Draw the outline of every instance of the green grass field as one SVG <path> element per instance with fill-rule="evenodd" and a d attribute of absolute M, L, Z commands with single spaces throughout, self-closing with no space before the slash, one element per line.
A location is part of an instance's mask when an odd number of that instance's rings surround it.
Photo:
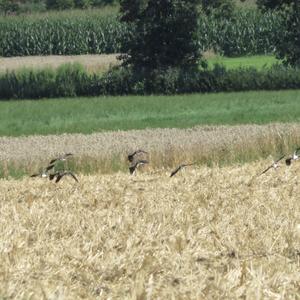
<path fill-rule="evenodd" d="M 246 124 L 250 123 L 263 124 L 273 122 L 295 122 L 300 121 L 300 91 L 281 91 L 273 92 L 222 93 L 205 95 L 201 94 L 172 96 L 142 96 L 120 97 L 110 97 L 63 99 L 54 99 L 42 101 L 12 101 L 0 103 L 0 136 L 15 136 L 37 134 L 87 133 L 111 130 L 122 130 L 171 127 L 186 128 L 197 125 L 212 124 Z"/>
<path fill-rule="evenodd" d="M 228 69 L 234 69 L 242 67 L 253 67 L 257 69 L 268 68 L 275 64 L 280 63 L 281 63 L 281 61 L 276 59 L 275 56 L 269 55 L 262 55 L 258 56 L 248 56 L 229 58 L 231 57 L 225 57 L 221 56 L 211 57 L 207 59 L 209 68 L 212 68 L 214 64 L 219 64 L 223 65 Z"/>

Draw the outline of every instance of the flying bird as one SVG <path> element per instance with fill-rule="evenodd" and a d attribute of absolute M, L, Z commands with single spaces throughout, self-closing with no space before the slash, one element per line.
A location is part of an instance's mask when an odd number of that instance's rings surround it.
<path fill-rule="evenodd" d="M 71 153 L 67 153 L 61 156 L 51 160 L 50 163 L 51 164 L 52 164 L 58 161 L 65 161 L 68 157 L 74 155 Z"/>
<path fill-rule="evenodd" d="M 49 175 L 49 179 L 52 180 L 55 178 L 56 178 L 55 183 L 57 183 L 65 176 L 71 176 L 77 183 L 78 181 L 78 180 L 74 174 L 70 171 L 60 171 Z"/>
<path fill-rule="evenodd" d="M 128 160 L 129 162 L 133 162 L 135 156 L 141 153 L 147 154 L 149 153 L 143 150 L 139 149 L 140 150 L 137 150 L 134 152 L 128 155 Z"/>
<path fill-rule="evenodd" d="M 263 172 L 259 174 L 259 176 L 262 175 L 268 171 L 272 168 L 277 169 L 278 167 L 278 163 L 286 156 L 284 155 L 282 156 L 271 164 L 268 168 L 266 168 Z"/>
<path fill-rule="evenodd" d="M 299 159 L 299 155 L 298 152 L 300 151 L 300 147 L 296 149 L 291 157 L 288 157 L 285 161 L 286 165 L 289 166 L 290 166 L 293 160 L 297 160 Z"/>
<path fill-rule="evenodd" d="M 130 174 L 134 174 L 139 166 L 146 164 L 147 164 L 150 162 L 146 160 L 140 160 L 138 161 L 131 166 L 129 168 Z"/>
<path fill-rule="evenodd" d="M 181 169 L 185 167 L 194 165 L 196 163 L 192 163 L 190 164 L 182 164 L 180 165 L 173 171 L 172 172 L 170 175 L 170 177 L 172 177 L 178 173 Z"/>
<path fill-rule="evenodd" d="M 45 178 L 49 176 L 48 172 L 54 168 L 55 164 L 51 164 L 49 165 L 43 170 L 39 173 L 34 174 L 29 177 L 40 177 Z"/>

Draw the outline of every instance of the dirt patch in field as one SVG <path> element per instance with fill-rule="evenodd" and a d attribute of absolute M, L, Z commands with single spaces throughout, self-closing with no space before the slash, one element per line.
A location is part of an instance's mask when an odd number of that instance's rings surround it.
<path fill-rule="evenodd" d="M 296 299 L 299 292 L 300 215 L 299 186 L 300 163 L 296 163 L 290 168 L 281 168 L 276 171 L 272 170 L 259 178 L 255 176 L 268 161 L 225 168 L 194 167 L 184 170 L 174 177 L 169 179 L 169 172 L 163 170 L 154 173 L 147 170 L 134 176 L 123 174 L 88 176 L 79 175 L 79 184 L 70 178 L 64 178 L 57 184 L 46 179 L 0 180 L 1 199 L 0 204 L 0 259 L 1 263 L 0 282 L 0 295 L 5 299 L 205 299 Z"/>
<path fill-rule="evenodd" d="M 89 55 L 67 56 L 60 56 L 56 55 L 54 56 L 28 56 L 24 57 L 0 58 L 0 72 L 4 72 L 10 70 L 16 70 L 22 68 L 35 68 L 37 69 L 49 67 L 56 68 L 63 64 L 68 63 L 74 63 L 76 62 L 82 64 L 88 71 L 93 72 L 99 72 L 108 70 L 110 66 L 118 64 L 117 55 L 115 54 L 111 54 L 109 55 Z"/>

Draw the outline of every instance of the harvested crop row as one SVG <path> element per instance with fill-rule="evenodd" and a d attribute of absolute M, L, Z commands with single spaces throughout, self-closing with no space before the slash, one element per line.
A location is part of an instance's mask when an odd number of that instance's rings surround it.
<path fill-rule="evenodd" d="M 43 179 L 0 180 L 1 199 L 0 204 L 0 259 L 1 263 L 0 282 L 0 297 L 19 299 L 63 298 L 68 299 L 153 299 L 209 299 L 262 298 L 266 299 L 283 298 L 295 299 L 299 292 L 300 211 L 299 192 L 300 163 L 296 162 L 290 169 L 281 168 L 258 178 L 254 176 L 260 172 L 264 163 L 244 164 L 240 167 L 209 168 L 204 167 L 188 169 L 170 179 L 165 171 L 151 172 L 132 177 L 126 174 L 79 176 L 79 185 L 66 178 L 57 185 Z"/>
<path fill-rule="evenodd" d="M 199 164 L 213 165 L 256 160 L 262 157 L 274 156 L 291 152 L 295 146 L 300 145 L 300 124 L 272 124 L 270 125 L 212 126 L 197 127 L 190 129 L 153 129 L 97 133 L 89 135 L 77 134 L 67 134 L 56 136 L 33 136 L 16 138 L 0 137 L 0 154 L 2 170 L 1 176 L 6 177 L 10 175 L 15 176 L 36 172 L 43 164 L 47 164 L 51 158 L 55 157 L 59 154 L 70 152 L 75 154 L 69 163 L 69 167 L 76 172 L 91 173 L 110 173 L 121 170 L 125 171 L 128 166 L 126 155 L 130 152 L 140 148 L 144 149 L 150 153 L 150 168 L 154 169 L 166 167 L 173 167 L 179 163 L 195 161 Z"/>

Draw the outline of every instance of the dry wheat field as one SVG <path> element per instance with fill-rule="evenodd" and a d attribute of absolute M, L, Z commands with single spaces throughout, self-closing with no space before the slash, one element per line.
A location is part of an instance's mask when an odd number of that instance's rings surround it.
<path fill-rule="evenodd" d="M 240 166 L 214 167 L 191 167 L 170 178 L 168 170 L 151 171 L 145 168 L 135 176 L 122 173 L 107 175 L 79 175 L 79 184 L 68 178 L 63 179 L 58 185 L 44 179 L 0 180 L 0 299 L 237 299 L 300 299 L 300 162 L 295 162 L 290 168 L 282 167 L 257 177 L 269 161 L 261 161 Z"/>
<path fill-rule="evenodd" d="M 79 63 L 83 65 L 87 70 L 92 72 L 101 71 L 106 71 L 112 66 L 118 64 L 117 54 L 103 54 L 101 55 L 73 55 L 68 56 L 60 55 L 38 56 L 11 57 L 0 57 L 0 72 L 3 72 L 15 70 L 22 68 L 30 68 L 39 69 L 47 67 L 52 68 L 57 68 L 63 64 L 70 63 Z"/>
<path fill-rule="evenodd" d="M 289 154 L 300 144 L 300 124 L 270 124 L 265 125 L 215 126 L 200 126 L 188 129 L 153 129 L 96 133 L 88 135 L 78 134 L 51 135 L 47 136 L 11 137 L 0 137 L 0 177 L 6 178 L 13 174 L 27 175 L 34 172 L 58 155 L 69 152 L 74 153 L 74 157 L 69 162 L 69 167 L 75 172 L 87 174 L 99 173 L 106 174 L 121 171 L 128 172 L 128 163 L 126 159 L 126 154 L 140 148 L 149 151 L 150 169 L 155 170 L 174 167 L 178 164 L 184 162 L 195 162 L 199 165 L 224 165 L 234 163 L 254 161 L 263 158 L 269 158 L 270 162 L 282 153 Z"/>

